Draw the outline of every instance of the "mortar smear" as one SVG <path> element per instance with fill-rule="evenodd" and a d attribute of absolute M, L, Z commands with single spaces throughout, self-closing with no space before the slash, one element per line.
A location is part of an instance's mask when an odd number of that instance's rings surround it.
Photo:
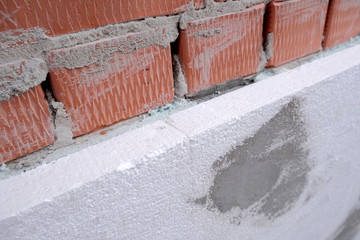
<path fill-rule="evenodd" d="M 63 103 L 59 102 L 56 102 L 50 90 L 46 90 L 46 96 L 52 113 L 53 113 L 54 124 L 56 140 L 54 144 L 54 148 L 58 148 L 70 145 L 74 142 L 73 139 L 73 135 L 71 130 L 72 126 L 72 123 L 70 118 L 66 112 L 64 108 Z"/>
<path fill-rule="evenodd" d="M 266 38 L 265 47 L 266 59 L 268 60 L 273 58 L 273 33 L 269 33 Z"/>
<path fill-rule="evenodd" d="M 181 65 L 180 60 L 178 55 L 173 55 L 173 63 L 174 81 L 175 95 L 178 97 L 183 97 L 188 94 L 188 88 L 186 79 Z"/>
<path fill-rule="evenodd" d="M 48 57 L 47 52 L 58 49 L 64 49 L 65 56 L 60 54 L 62 52 L 55 53 L 51 64 L 48 63 L 51 68 L 56 68 L 63 67 L 71 69 L 88 66 L 94 63 L 101 63 L 106 64 L 110 54 L 114 52 L 119 52 L 128 53 L 143 47 L 158 45 L 165 48 L 178 37 L 178 31 L 177 27 L 179 20 L 179 16 L 173 16 L 169 17 L 164 17 L 148 18 L 144 20 L 125 23 L 114 24 L 70 34 L 53 37 L 48 37 L 43 29 L 38 28 L 14 30 L 0 33 L 0 64 L 6 64 L 0 67 L 0 101 L 8 100 L 10 96 L 25 92 L 30 88 L 36 86 L 46 79 Z M 115 47 L 107 46 L 103 45 L 100 50 L 95 47 L 96 41 L 119 37 L 124 36 Z M 69 48 L 77 45 L 95 42 L 92 46 L 74 48 L 69 55 Z M 126 35 L 143 32 L 145 34 L 138 34 L 129 40 Z M 25 70 L 19 75 L 16 73 L 21 69 Z M 10 68 L 9 61 L 16 68 Z M 25 62 L 26 67 L 21 65 Z M 31 59 L 25 61 L 23 59 Z"/>
<path fill-rule="evenodd" d="M 307 174 L 310 168 L 307 162 L 308 152 L 306 145 L 307 136 L 300 110 L 300 100 L 294 99 L 282 108 L 271 120 L 266 123 L 256 132 L 254 136 L 248 138 L 242 144 L 237 146 L 230 151 L 213 164 L 213 168 L 215 176 L 212 186 L 206 196 L 195 200 L 196 203 L 205 205 L 208 209 L 232 215 L 232 219 L 242 218 L 242 214 L 248 214 L 249 212 L 255 215 L 263 215 L 270 219 L 278 217 L 288 211 L 300 196 L 307 182 Z"/>
<path fill-rule="evenodd" d="M 48 70 L 45 61 L 35 58 L 35 59 L 16 61 L 8 64 L 0 65 L 0 101 L 8 101 L 12 95 L 17 95 L 25 92 L 29 89 L 38 85 L 46 79 L 47 74 Z"/>
<path fill-rule="evenodd" d="M 164 29 L 164 37 L 152 39 L 146 44 L 150 45 L 157 44 L 157 45 L 166 46 L 171 42 L 175 41 L 178 36 L 177 26 L 179 21 L 180 16 L 172 16 L 168 17 L 164 17 L 148 18 L 144 20 L 124 23 L 113 24 L 97 28 L 69 34 L 53 37 L 49 37 L 46 35 L 46 31 L 40 28 L 22 29 L 0 33 L 0 64 L 10 62 L 21 59 L 37 58 L 46 59 L 45 52 L 56 49 L 72 47 L 81 44 L 94 42 L 103 39 L 127 35 L 127 34 Z M 149 36 L 144 36 L 144 38 L 149 38 Z M 143 47 L 148 45 L 144 44 Z"/>
<path fill-rule="evenodd" d="M 196 10 L 192 4 L 189 4 L 188 9 L 190 9 L 181 15 L 180 24 L 180 29 L 186 29 L 188 23 L 197 20 L 212 17 L 216 17 L 222 15 L 241 11 L 249 7 L 262 3 L 267 3 L 271 1 L 267 0 L 246 0 L 238 1 L 216 2 L 213 0 L 205 0 L 205 9 Z"/>

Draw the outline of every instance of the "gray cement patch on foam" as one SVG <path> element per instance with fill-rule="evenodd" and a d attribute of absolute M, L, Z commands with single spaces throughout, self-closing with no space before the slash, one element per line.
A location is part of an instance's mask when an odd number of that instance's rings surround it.
<path fill-rule="evenodd" d="M 260 128 L 255 135 L 245 140 L 242 144 L 237 146 L 213 164 L 213 169 L 215 173 L 213 184 L 206 196 L 195 200 L 195 203 L 205 205 L 210 210 L 216 210 L 222 213 L 226 213 L 235 209 L 245 210 L 257 214 L 262 214 L 271 219 L 287 212 L 300 196 L 307 182 L 307 172 L 311 169 L 307 163 L 308 153 L 306 147 L 307 135 L 301 113 L 301 105 L 299 100 L 294 99 L 280 110 L 274 117 Z"/>

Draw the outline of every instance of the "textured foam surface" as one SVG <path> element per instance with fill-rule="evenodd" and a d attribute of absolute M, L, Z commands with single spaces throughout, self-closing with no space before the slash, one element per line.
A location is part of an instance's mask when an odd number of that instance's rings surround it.
<path fill-rule="evenodd" d="M 0 239 L 7 239 L 34 239 L 223 239 L 296 240 L 313 239 L 322 240 L 335 239 L 352 228 L 356 233 L 359 213 L 360 179 L 359 143 L 360 139 L 360 82 L 358 77 L 360 72 L 360 45 L 339 52 L 213 99 L 172 115 L 163 120 L 130 131 L 60 158 L 51 164 L 45 164 L 34 169 L 0 181 Z M 209 203 L 207 197 L 214 198 L 214 206 Z M 260 211 L 255 211 L 260 206 Z"/>

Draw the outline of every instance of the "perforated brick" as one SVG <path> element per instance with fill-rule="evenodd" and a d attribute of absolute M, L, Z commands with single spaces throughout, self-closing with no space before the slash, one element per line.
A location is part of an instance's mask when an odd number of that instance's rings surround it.
<path fill-rule="evenodd" d="M 359 34 L 360 34 L 360 0 L 332 0 L 329 4 L 329 10 L 326 22 L 325 31 L 325 37 L 323 45 L 324 49 L 330 48 L 345 42 L 349 40 Z"/>
<path fill-rule="evenodd" d="M 0 1 L 0 10 L 2 15 L 0 23 L 0 32 L 5 31 L 19 29 L 25 29 L 37 27 L 42 28 L 51 36 L 59 35 L 116 23 L 153 16 L 173 14 L 188 10 L 187 5 L 192 0 L 8 0 L 6 1 Z M 195 0 L 194 3 L 197 8 L 203 6 L 203 0 Z"/>
<path fill-rule="evenodd" d="M 188 90 L 188 94 L 192 94 L 214 85 L 226 82 L 226 81 L 255 73 L 259 67 L 261 51 L 262 37 L 263 17 L 265 5 L 260 4 L 239 12 L 232 13 L 216 17 L 207 18 L 193 21 L 187 23 L 187 28 L 180 31 L 179 50 L 179 55 L 183 68 L 187 82 Z"/>
<path fill-rule="evenodd" d="M 11 97 L 9 101 L 4 101 L 0 102 L 0 163 L 12 160 L 37 150 L 53 143 L 55 139 L 53 128 L 53 124 L 50 116 L 47 103 L 41 86 L 37 86 L 20 95 Z"/>
<path fill-rule="evenodd" d="M 138 36 L 149 34 L 148 31 L 115 38 L 103 40 L 66 49 L 60 49 L 48 53 L 50 68 L 50 78 L 52 89 L 57 100 L 62 102 L 73 123 L 72 128 L 74 136 L 82 135 L 102 128 L 119 121 L 133 117 L 172 101 L 174 94 L 170 46 L 164 47 L 155 45 L 137 49 L 128 53 L 119 52 L 118 49 L 126 49 L 126 42 L 137 41 Z M 95 56 L 105 49 L 113 52 L 105 57 L 97 58 L 91 65 L 70 69 L 63 66 L 52 67 L 58 58 L 71 59 L 79 51 L 91 52 Z"/>
<path fill-rule="evenodd" d="M 265 21 L 264 36 L 267 48 L 268 62 L 267 67 L 275 67 L 315 52 L 321 49 L 321 45 L 323 34 L 327 10 L 328 4 L 328 0 L 290 0 L 286 1 L 273 1 L 268 4 Z"/>

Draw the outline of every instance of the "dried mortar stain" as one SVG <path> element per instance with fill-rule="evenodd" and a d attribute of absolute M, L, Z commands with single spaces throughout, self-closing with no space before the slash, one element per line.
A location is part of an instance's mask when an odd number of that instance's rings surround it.
<path fill-rule="evenodd" d="M 35 58 L 28 60 L 22 60 L 14 62 L 0 66 L 0 101 L 8 101 L 12 95 L 17 95 L 26 92 L 27 90 L 36 86 L 46 79 L 46 77 L 48 70 L 46 63 L 40 59 Z"/>
<path fill-rule="evenodd" d="M 187 83 L 183 69 L 181 65 L 180 60 L 178 55 L 173 55 L 173 69 L 174 85 L 175 95 L 178 97 L 183 97 L 188 94 L 188 88 Z"/>
<path fill-rule="evenodd" d="M 300 196 L 307 182 L 307 173 L 310 169 L 307 163 L 308 153 L 306 146 L 307 135 L 302 118 L 300 108 L 300 100 L 294 99 L 280 110 L 271 120 L 262 126 L 254 136 L 247 139 L 241 145 L 237 146 L 213 164 L 213 169 L 215 173 L 215 178 L 207 196 L 195 200 L 195 203 L 206 205 L 209 210 L 218 210 L 222 213 L 238 208 L 258 214 L 263 214 L 270 219 L 279 216 L 289 210 L 291 206 Z"/>

